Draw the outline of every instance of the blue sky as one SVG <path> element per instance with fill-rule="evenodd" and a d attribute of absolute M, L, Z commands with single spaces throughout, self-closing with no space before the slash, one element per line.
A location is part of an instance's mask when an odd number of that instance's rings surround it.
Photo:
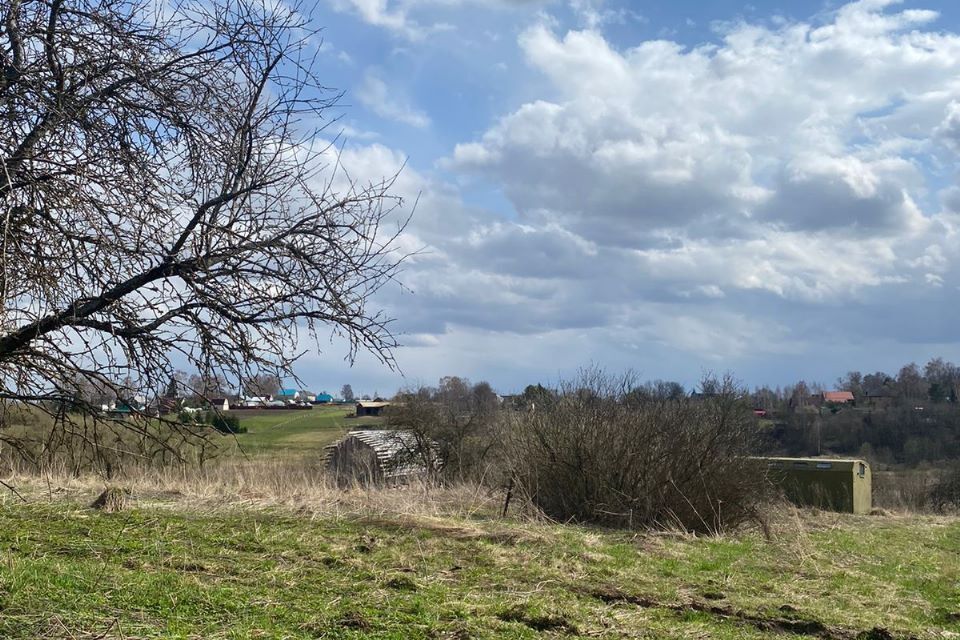
<path fill-rule="evenodd" d="M 311 18 L 325 30 L 318 70 L 326 84 L 346 92 L 328 134 L 343 131 L 343 162 L 352 175 L 374 179 L 405 166 L 396 190 L 419 205 L 401 246 L 423 252 L 407 263 L 401 289 L 384 290 L 375 302 L 397 319 L 399 372 L 391 372 L 362 355 L 351 369 L 336 341 L 304 359 L 297 371 L 308 386 L 332 390 L 349 381 L 357 390 L 386 393 L 453 374 L 488 380 L 503 393 L 564 376 L 589 363 L 692 384 L 706 371 L 731 371 L 748 384 L 784 384 L 800 379 L 829 382 L 850 369 L 891 370 L 938 355 L 960 361 L 955 324 L 960 266 L 960 194 L 956 158 L 960 148 L 960 9 L 947 2 L 864 0 L 855 3 L 695 2 L 624 3 L 583 0 L 331 0 L 317 4 Z"/>

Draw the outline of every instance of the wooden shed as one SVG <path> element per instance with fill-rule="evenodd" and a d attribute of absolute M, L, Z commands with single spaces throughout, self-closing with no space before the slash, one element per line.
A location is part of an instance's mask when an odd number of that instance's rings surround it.
<path fill-rule="evenodd" d="M 355 484 L 397 484 L 427 476 L 428 468 L 439 469 L 441 461 L 435 456 L 436 448 L 432 443 L 426 443 L 413 432 L 401 430 L 357 430 L 350 432 L 339 441 L 325 448 L 325 467 L 340 486 Z"/>
<path fill-rule="evenodd" d="M 782 488 L 787 498 L 795 504 L 836 511 L 863 514 L 868 513 L 872 507 L 872 479 L 870 467 L 865 461 L 856 459 L 798 458 L 762 458 L 767 462 L 768 477 Z"/>
<path fill-rule="evenodd" d="M 382 416 L 385 410 L 390 406 L 391 402 L 381 401 L 361 401 L 356 404 L 356 416 L 359 417 L 367 416 L 376 417 Z"/>

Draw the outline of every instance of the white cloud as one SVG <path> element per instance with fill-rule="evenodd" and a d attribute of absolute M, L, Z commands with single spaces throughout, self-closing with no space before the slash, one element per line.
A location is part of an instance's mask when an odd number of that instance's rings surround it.
<path fill-rule="evenodd" d="M 960 35 L 929 28 L 935 12 L 894 10 L 886 0 L 863 0 L 818 17 L 817 25 L 780 20 L 761 26 L 742 23 L 725 26 L 719 43 L 690 48 L 660 39 L 619 50 L 601 33 L 599 17 L 588 29 L 557 33 L 558 26 L 539 24 L 524 31 L 517 41 L 528 63 L 548 84 L 540 95 L 504 113 L 483 134 L 457 145 L 440 169 L 468 176 L 504 195 L 514 210 L 495 213 L 471 207 L 457 188 L 428 173 L 405 170 L 396 188 L 410 200 L 421 197 L 403 247 L 422 249 L 402 274 L 407 290 L 386 292 L 380 299 L 412 339 L 407 353 L 416 372 L 467 373 L 539 362 L 553 370 L 590 361 L 651 367 L 651 376 L 671 376 L 669 368 L 699 362 L 722 368 L 755 358 L 789 357 L 865 344 L 950 343 L 955 306 L 943 302 L 943 287 L 960 279 L 960 186 L 947 185 L 960 147 Z M 357 96 L 380 116 L 422 127 L 429 119 L 370 72 Z M 346 150 L 343 164 L 357 176 L 389 175 L 403 164 L 404 155 L 382 144 Z M 925 315 L 916 308 L 944 310 Z"/>
<path fill-rule="evenodd" d="M 417 13 L 428 19 L 432 9 L 439 7 L 453 8 L 472 4 L 496 9 L 545 3 L 550 0 L 357 0 L 329 0 L 332 7 L 337 11 L 353 13 L 366 23 L 386 30 L 411 41 L 419 41 L 434 33 L 452 31 L 456 29 L 454 25 L 444 22 L 429 20 L 418 20 L 412 14 Z"/>
<path fill-rule="evenodd" d="M 352 11 L 366 23 L 389 30 L 409 39 L 414 40 L 421 39 L 428 30 L 408 17 L 406 9 L 388 0 L 332 0 L 333 8 L 339 11 Z"/>
<path fill-rule="evenodd" d="M 371 69 L 366 72 L 362 84 L 356 89 L 355 94 L 362 104 L 380 117 L 412 126 L 418 128 L 424 128 L 430 125 L 430 118 L 423 112 L 415 108 L 407 102 L 405 98 L 399 95 L 389 87 L 376 71 Z"/>
<path fill-rule="evenodd" d="M 783 21 L 775 28 L 740 23 L 725 28 L 722 43 L 689 49 L 669 41 L 649 41 L 618 51 L 595 28 L 559 35 L 543 24 L 531 27 L 518 40 L 529 63 L 551 81 L 554 94 L 523 105 L 503 117 L 478 140 L 457 145 L 446 167 L 479 174 L 499 184 L 528 224 L 556 224 L 602 247 L 636 248 L 646 259 L 674 263 L 680 250 L 696 254 L 701 264 L 711 264 L 690 287 L 761 287 L 780 294 L 816 299 L 923 274 L 910 273 L 909 252 L 929 240 L 936 211 L 922 211 L 927 179 L 915 155 L 931 152 L 921 136 L 950 140 L 959 129 L 955 100 L 960 98 L 960 36 L 920 29 L 937 16 L 929 11 L 888 12 L 889 1 L 867 0 L 843 6 L 822 26 Z M 828 269 L 795 258 L 785 243 L 794 241 L 832 266 Z M 756 266 L 749 277 L 734 255 L 738 250 Z M 870 264 L 879 254 L 889 263 Z"/>

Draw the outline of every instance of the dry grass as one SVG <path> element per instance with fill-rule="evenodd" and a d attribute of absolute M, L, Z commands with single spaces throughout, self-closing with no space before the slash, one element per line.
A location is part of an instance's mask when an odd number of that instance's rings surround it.
<path fill-rule="evenodd" d="M 700 536 L 683 532 L 641 533 L 498 518 L 502 497 L 468 485 L 440 488 L 418 485 L 378 489 L 339 489 L 329 484 L 318 465 L 256 457 L 250 460 L 224 460 L 206 468 L 145 469 L 113 483 L 131 491 L 131 505 L 121 513 L 105 514 L 86 507 L 104 487 L 102 479 L 58 473 L 9 477 L 29 503 L 4 493 L 0 526 L 0 584 L 8 589 L 0 622 L 0 638 L 134 637 L 525 638 L 566 635 L 657 638 L 711 637 L 724 640 L 802 636 L 850 640 L 869 637 L 943 638 L 939 631 L 960 632 L 958 520 L 954 518 L 909 515 L 855 516 L 779 505 L 769 516 L 770 540 L 750 528 L 721 536 Z"/>
<path fill-rule="evenodd" d="M 477 485 L 463 484 L 445 487 L 416 482 L 395 487 L 374 488 L 359 486 L 338 488 L 320 465 L 296 459 L 259 457 L 250 459 L 226 459 L 203 467 L 191 466 L 148 467 L 130 470 L 121 478 L 113 479 L 110 484 L 120 486 L 129 491 L 134 501 L 141 507 L 170 506 L 204 511 L 227 509 L 278 509 L 314 517 L 342 517 L 413 516 L 421 518 L 452 518 L 469 520 L 497 513 L 503 496 Z M 16 473 L 2 479 L 28 501 L 88 501 L 104 490 L 106 481 L 94 474 L 75 476 L 62 467 L 42 474 Z M 9 493 L 6 499 L 18 499 Z"/>

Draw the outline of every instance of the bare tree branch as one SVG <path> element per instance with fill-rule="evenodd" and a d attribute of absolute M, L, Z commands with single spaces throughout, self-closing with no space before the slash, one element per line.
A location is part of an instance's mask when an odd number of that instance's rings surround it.
<path fill-rule="evenodd" d="M 0 402 L 39 406 L 91 442 L 98 441 L 78 415 L 97 416 L 100 404 L 85 396 L 158 397 L 180 367 L 237 383 L 263 372 L 289 374 L 306 338 L 328 331 L 348 339 L 350 360 L 363 348 L 391 367 L 394 342 L 388 317 L 370 306 L 375 291 L 396 278 L 402 259 L 395 242 L 406 223 L 391 192 L 395 175 L 370 183 L 355 182 L 340 167 L 336 148 L 320 135 L 339 96 L 319 82 L 315 67 L 316 32 L 297 9 L 254 0 L 189 1 L 157 8 L 150 0 L 13 0 L 0 9 L 0 294 Z"/>

